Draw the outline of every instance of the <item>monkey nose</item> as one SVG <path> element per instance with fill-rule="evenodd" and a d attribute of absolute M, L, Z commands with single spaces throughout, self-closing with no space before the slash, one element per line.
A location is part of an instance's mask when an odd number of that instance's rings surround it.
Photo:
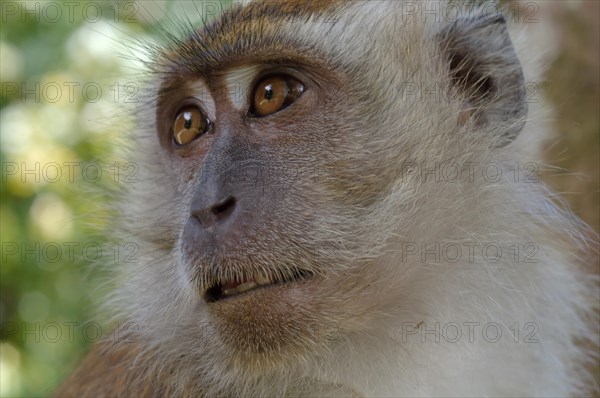
<path fill-rule="evenodd" d="M 208 228 L 212 226 L 223 222 L 229 218 L 235 210 L 237 202 L 235 198 L 230 195 L 218 201 L 206 208 L 198 210 L 193 210 L 191 215 L 197 219 L 204 228 Z"/>

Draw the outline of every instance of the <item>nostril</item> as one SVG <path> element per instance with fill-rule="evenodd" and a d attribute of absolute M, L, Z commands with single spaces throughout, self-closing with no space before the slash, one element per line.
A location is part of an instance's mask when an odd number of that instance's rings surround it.
<path fill-rule="evenodd" d="M 229 196 L 224 199 L 215 203 L 209 207 L 205 207 L 200 210 L 191 209 L 191 217 L 197 219 L 202 227 L 207 228 L 211 227 L 218 223 L 225 221 L 228 217 L 232 215 L 235 209 L 237 201 L 233 196 Z"/>
<path fill-rule="evenodd" d="M 214 216 L 216 216 L 217 220 L 221 220 L 228 217 L 232 213 L 234 209 L 236 204 L 236 199 L 232 196 L 230 196 L 225 199 L 211 207 L 211 211 Z"/>

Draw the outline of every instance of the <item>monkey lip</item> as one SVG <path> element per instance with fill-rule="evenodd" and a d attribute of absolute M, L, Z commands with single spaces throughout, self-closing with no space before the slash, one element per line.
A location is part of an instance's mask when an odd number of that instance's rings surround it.
<path fill-rule="evenodd" d="M 261 276 L 251 277 L 238 281 L 234 281 L 219 283 L 209 288 L 204 292 L 203 297 L 207 303 L 211 303 L 243 294 L 254 290 L 286 284 L 305 279 L 311 275 L 308 271 L 295 270 L 291 276 L 283 279 L 273 279 L 270 277 L 262 275 Z"/>

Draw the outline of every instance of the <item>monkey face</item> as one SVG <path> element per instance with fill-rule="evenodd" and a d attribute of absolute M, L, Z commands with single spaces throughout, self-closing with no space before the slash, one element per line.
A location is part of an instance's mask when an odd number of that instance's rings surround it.
<path fill-rule="evenodd" d="M 340 121 L 354 118 L 361 124 L 361 115 L 352 114 L 352 107 L 339 99 L 353 96 L 342 75 L 314 60 L 283 61 L 280 55 L 247 64 L 230 63 L 205 77 L 177 72 L 171 73 L 163 85 L 157 110 L 158 139 L 168 168 L 179 172 L 176 190 L 185 198 L 176 250 L 180 253 L 180 269 L 200 303 L 207 308 L 208 321 L 215 326 L 222 341 L 244 353 L 273 353 L 300 348 L 322 337 L 323 329 L 337 329 L 336 308 L 346 317 L 347 312 L 334 302 L 352 298 L 352 288 L 342 293 L 336 287 L 342 278 L 358 278 L 356 270 L 349 269 L 346 257 L 350 252 L 356 259 L 357 247 L 363 244 L 355 235 L 361 228 L 360 202 L 371 200 L 377 195 L 348 198 L 344 179 L 354 178 L 353 187 L 362 175 L 342 176 L 339 172 L 341 162 L 349 159 L 348 154 L 361 155 L 351 134 Z"/>

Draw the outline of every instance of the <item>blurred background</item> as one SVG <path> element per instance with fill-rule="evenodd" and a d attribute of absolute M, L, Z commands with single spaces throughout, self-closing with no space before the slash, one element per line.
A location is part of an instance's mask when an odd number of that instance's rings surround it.
<path fill-rule="evenodd" d="M 49 394 L 72 368 L 90 343 L 97 340 L 100 332 L 110 332 L 106 326 L 87 322 L 93 315 L 93 289 L 88 281 L 92 263 L 99 258 L 99 241 L 95 236 L 102 227 L 102 207 L 95 192 L 125 181 L 126 175 L 115 154 L 115 145 L 131 126 L 131 105 L 137 99 L 142 53 L 135 49 L 139 40 L 151 42 L 160 35 L 159 26 L 176 33 L 175 16 L 185 15 L 194 23 L 218 14 L 222 1 L 112 1 L 5 1 L 0 4 L 0 145 L 2 170 L 0 216 L 1 227 L 0 304 L 0 396 L 44 396 Z M 541 176 L 565 198 L 574 211 L 596 231 L 600 230 L 599 196 L 600 162 L 600 1 L 555 1 L 521 2 L 534 17 L 529 23 L 543 23 L 555 49 L 548 52 L 550 67 L 541 83 L 545 96 L 554 107 L 552 136 L 545 145 L 545 160 L 553 171 Z M 598 259 L 592 255 L 589 268 L 598 273 Z M 86 221 L 94 218 L 93 227 Z"/>

